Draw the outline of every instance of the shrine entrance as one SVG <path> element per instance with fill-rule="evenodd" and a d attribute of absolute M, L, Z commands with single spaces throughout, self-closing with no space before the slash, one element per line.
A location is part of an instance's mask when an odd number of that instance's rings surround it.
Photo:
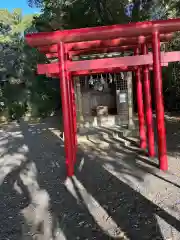
<path fill-rule="evenodd" d="M 77 119 L 77 124 L 79 131 L 93 127 L 97 127 L 101 126 L 106 127 L 117 126 L 122 127 L 128 127 L 130 124 L 130 117 L 133 118 L 132 99 L 132 75 L 130 72 L 129 76 L 125 73 L 108 73 L 104 74 L 96 74 L 88 76 L 84 76 L 77 78 L 74 83 L 75 85 L 76 107 Z M 132 111 L 132 112 L 129 116 L 129 111 Z"/>
<path fill-rule="evenodd" d="M 162 87 L 162 67 L 167 67 L 169 62 L 173 62 L 180 61 L 180 52 L 167 52 L 161 51 L 161 43 L 169 41 L 173 36 L 173 32 L 180 30 L 180 19 L 170 19 L 168 20 L 163 20 L 133 23 L 125 25 L 118 25 L 78 29 L 58 31 L 45 33 L 36 33 L 26 35 L 26 40 L 29 45 L 37 48 L 40 52 L 44 53 L 49 60 L 49 63 L 43 64 L 38 64 L 37 70 L 38 74 L 44 74 L 50 77 L 59 77 L 62 103 L 65 144 L 65 148 L 67 171 L 68 176 L 74 175 L 74 166 L 76 161 L 77 143 L 77 106 L 81 104 L 81 110 L 78 109 L 80 117 L 84 117 L 86 114 L 92 117 L 104 114 L 109 116 L 113 111 L 117 113 L 122 109 L 128 112 L 128 124 L 133 126 L 132 117 L 132 102 L 126 106 L 132 94 L 131 87 L 128 86 L 132 77 L 132 71 L 135 75 L 135 79 L 137 106 L 139 129 L 139 147 L 144 150 L 148 149 L 149 157 L 155 158 L 154 129 L 152 111 L 149 71 L 153 70 L 153 89 L 155 98 L 156 110 L 156 123 L 158 139 L 158 156 L 160 169 L 166 171 L 168 167 L 166 140 L 166 133 L 164 119 L 164 109 Z M 127 88 L 121 89 L 117 83 L 117 79 L 112 81 L 114 85 L 115 97 L 110 94 L 113 87 L 109 87 L 111 79 L 106 80 L 106 76 L 123 73 L 126 79 Z M 78 57 L 84 54 L 117 53 L 121 53 L 118 56 L 104 57 L 83 60 Z M 80 94 L 85 95 L 78 103 L 76 98 L 77 78 L 79 78 L 78 86 Z M 88 98 L 86 94 L 90 95 L 87 105 L 85 102 Z M 127 115 L 122 113 L 118 115 L 124 117 Z M 118 83 L 124 84 L 122 78 Z M 132 55 L 127 53 L 131 49 Z M 56 58 L 56 61 L 51 61 L 52 58 Z M 98 100 L 100 94 L 102 99 Z"/>

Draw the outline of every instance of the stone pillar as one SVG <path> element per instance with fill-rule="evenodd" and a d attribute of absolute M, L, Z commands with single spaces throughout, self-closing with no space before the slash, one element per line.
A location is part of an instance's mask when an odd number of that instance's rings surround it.
<path fill-rule="evenodd" d="M 75 85 L 75 93 L 76 105 L 77 121 L 77 125 L 78 129 L 83 126 L 80 125 L 83 125 L 84 120 L 82 106 L 82 96 L 81 92 L 80 79 L 79 77 L 75 77 L 74 81 Z"/>
<path fill-rule="evenodd" d="M 134 129 L 135 125 L 134 126 L 133 113 L 133 92 L 132 77 L 132 72 L 128 72 L 124 75 L 126 75 L 127 81 L 127 89 L 128 93 L 127 91 L 128 97 L 128 128 L 130 129 Z"/>

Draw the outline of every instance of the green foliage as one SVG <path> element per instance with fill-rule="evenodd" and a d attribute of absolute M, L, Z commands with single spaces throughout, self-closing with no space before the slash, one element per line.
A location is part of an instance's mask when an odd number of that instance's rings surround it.
<path fill-rule="evenodd" d="M 24 16 L 22 18 L 21 10 L 15 9 L 12 13 L 0 8 L 0 47 L 1 51 L 0 64 L 0 115 L 5 112 L 6 112 L 9 119 L 18 119 L 27 113 L 36 115 L 37 116 L 44 116 L 52 113 L 59 102 L 59 86 L 54 87 L 51 83 L 58 83 L 58 80 L 52 80 L 45 77 L 40 77 L 36 75 L 36 66 L 38 62 L 46 61 L 45 57 L 37 52 L 38 51 L 27 46 L 24 41 L 24 33 L 27 32 L 34 31 L 34 26 L 32 22 L 34 16 L 30 15 Z"/>
<path fill-rule="evenodd" d="M 132 21 L 141 21 L 149 18 L 150 11 L 154 1 L 152 0 L 136 0 L 132 1 L 126 0 L 119 1 L 119 0 L 82 0 L 55 0 L 57 1 L 49 0 L 28 0 L 30 6 L 41 6 L 42 13 L 40 16 L 35 18 L 36 27 L 40 31 L 50 31 L 60 29 L 78 28 L 82 27 L 102 25 L 106 25 L 122 23 L 126 23 Z M 131 18 L 127 17 L 125 13 L 125 8 L 130 2 L 134 2 L 134 7 Z"/>
<path fill-rule="evenodd" d="M 33 116 L 39 117 L 44 117 L 53 114 L 56 108 L 58 108 L 60 104 L 59 85 L 59 80 L 57 79 L 48 79 L 43 76 L 37 76 L 37 77 L 36 81 L 33 81 L 31 86 L 29 88 L 30 97 L 29 102 L 29 110 Z"/>

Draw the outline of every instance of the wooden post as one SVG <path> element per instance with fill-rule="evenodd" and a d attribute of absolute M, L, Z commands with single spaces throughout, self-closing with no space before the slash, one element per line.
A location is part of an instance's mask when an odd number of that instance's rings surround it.
<path fill-rule="evenodd" d="M 137 107 L 138 116 L 139 128 L 140 144 L 140 148 L 142 149 L 146 149 L 146 132 L 145 127 L 144 110 L 143 96 L 142 87 L 141 71 L 140 67 L 138 67 L 135 73 L 136 81 L 136 89 Z M 138 46 L 135 50 L 135 55 L 139 55 L 139 49 Z"/>
<path fill-rule="evenodd" d="M 61 69 L 59 77 L 60 77 L 60 85 L 62 104 L 63 121 L 64 129 L 64 134 L 65 148 L 66 162 L 67 170 L 67 174 L 70 178 L 74 173 L 73 158 L 73 147 L 72 140 L 71 115 L 70 105 L 69 96 L 70 95 L 68 83 L 67 78 L 66 58 L 65 53 L 65 47 L 64 43 L 60 42 L 60 44 L 58 46 L 59 67 Z"/>
<path fill-rule="evenodd" d="M 152 35 L 152 41 L 153 59 L 154 79 L 154 90 L 155 94 L 156 112 L 156 119 L 158 138 L 158 149 L 159 161 L 160 169 L 165 171 L 168 170 L 167 150 L 166 141 L 166 133 L 164 119 L 164 105 L 163 101 L 162 80 L 162 75 L 161 62 L 160 41 L 160 36 L 158 31 L 154 31 Z"/>

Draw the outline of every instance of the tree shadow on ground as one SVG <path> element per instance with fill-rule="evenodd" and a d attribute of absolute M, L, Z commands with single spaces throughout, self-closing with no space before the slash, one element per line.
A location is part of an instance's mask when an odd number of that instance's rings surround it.
<path fill-rule="evenodd" d="M 35 162 L 38 173 L 37 176 L 37 181 L 41 189 L 45 189 L 50 197 L 50 208 L 53 218 L 52 235 L 53 239 L 59 239 L 56 238 L 57 230 L 61 232 L 61 239 L 110 239 L 99 227 L 92 217 L 85 206 L 78 201 L 68 190 L 65 184 L 66 176 L 65 161 L 64 154 L 64 150 L 62 141 L 58 138 L 50 131 L 43 125 L 43 130 L 41 124 L 39 124 L 28 126 L 26 122 L 21 122 L 21 130 L 24 136 L 24 140 L 27 145 L 29 149 L 28 158 Z M 42 131 L 46 131 L 46 135 L 42 134 Z"/>
<path fill-rule="evenodd" d="M 180 153 L 180 120 L 166 119 L 165 124 L 166 122 L 166 130 L 168 138 L 167 139 L 167 145 L 168 153 L 173 156 L 177 154 L 178 156 Z"/>
<path fill-rule="evenodd" d="M 4 240 L 7 239 L 12 240 L 21 239 L 22 235 L 23 221 L 24 219 L 22 213 L 21 215 L 21 210 L 28 206 L 30 202 L 29 193 L 26 187 L 22 181 L 19 175 L 21 170 L 23 169 L 26 163 L 22 163 L 21 165 L 13 169 L 10 173 L 6 175 L 3 182 L 0 187 L 0 224 L 1 228 L 0 235 L 0 239 Z M 15 188 L 15 184 L 20 190 L 21 188 L 21 192 L 16 191 Z"/>
<path fill-rule="evenodd" d="M 180 222 L 173 217 L 165 211 L 147 199 L 128 185 L 111 174 L 106 170 L 102 166 L 97 159 L 86 159 L 85 163 L 81 172 L 77 171 L 76 176 L 80 182 L 82 182 L 84 186 L 91 195 L 99 202 L 101 206 L 105 206 L 109 214 L 120 227 L 126 234 L 129 239 L 163 239 L 160 229 L 157 222 L 156 216 L 159 216 L 179 231 L 180 229 Z M 90 174 L 90 169 L 93 171 Z M 91 180 L 93 175 L 93 181 Z"/>
<path fill-rule="evenodd" d="M 180 180 L 178 176 L 179 176 L 178 172 L 179 166 L 178 158 L 180 153 L 180 118 L 176 116 L 174 117 L 170 117 L 166 116 L 165 119 L 166 134 L 167 148 L 169 167 L 168 171 L 165 173 L 158 170 L 159 166 L 158 157 L 158 140 L 156 126 L 156 118 L 154 118 L 154 125 L 155 143 L 155 147 L 156 157 L 154 158 L 149 158 L 148 156 L 148 152 L 142 150 L 137 147 L 139 145 L 139 141 L 126 137 L 120 137 L 119 139 L 115 139 L 112 135 L 113 134 L 109 135 L 109 139 L 104 139 L 103 134 L 102 133 L 101 139 L 103 141 L 110 143 L 114 142 L 113 141 L 122 145 L 124 142 L 124 140 L 129 143 L 124 149 L 130 151 L 130 154 L 134 155 L 136 157 L 132 157 L 130 162 L 128 163 L 131 165 L 137 166 L 141 169 L 146 171 L 159 178 L 179 188 L 180 186 L 176 183 Z M 102 128 L 102 132 L 108 133 L 105 127 L 103 130 Z M 112 149 L 113 148 L 113 144 L 111 144 Z M 118 145 L 117 150 L 118 152 L 119 147 Z M 172 181 L 172 178 L 174 178 L 174 181 Z M 123 148 L 122 150 L 121 148 L 121 152 L 123 151 Z"/>
<path fill-rule="evenodd" d="M 178 116 L 168 116 L 166 113 L 165 118 L 165 127 L 166 133 L 167 149 L 168 155 L 171 156 L 179 155 L 180 151 L 180 117 Z M 158 143 L 157 131 L 156 122 L 156 117 L 154 117 L 154 127 L 155 139 L 157 145 Z"/>
<path fill-rule="evenodd" d="M 134 154 L 127 149 L 119 155 L 117 155 L 115 145 L 113 150 L 105 152 L 102 156 L 102 151 L 96 152 L 90 148 L 86 151 L 79 149 L 76 173 L 74 178 L 70 179 L 71 183 L 71 189 L 66 183 L 66 176 L 64 150 L 63 142 L 50 130 L 52 126 L 45 123 L 33 124 L 29 124 L 21 120 L 20 125 L 20 130 L 23 136 L 22 144 L 25 144 L 28 148 L 28 152 L 25 153 L 28 163 L 33 163 L 36 169 L 36 174 L 34 174 L 34 180 L 33 187 L 37 185 L 35 193 L 37 194 L 40 190 L 44 190 L 48 194 L 50 203 L 47 210 L 51 213 L 51 218 L 48 226 L 44 224 L 46 218 L 50 215 L 37 216 L 40 218 L 37 226 L 45 225 L 41 229 L 42 235 L 44 240 L 50 240 L 45 234 L 45 230 L 49 228 L 51 232 L 51 238 L 55 240 L 64 239 L 70 240 L 79 239 L 125 239 L 125 236 L 130 239 L 163 239 L 162 233 L 158 224 L 156 216 L 160 216 L 168 223 L 179 231 L 180 230 L 179 221 L 164 210 L 160 208 L 129 186 L 126 182 L 126 176 L 130 175 L 139 182 L 143 181 L 143 178 L 146 173 L 138 172 L 138 167 L 131 163 L 131 157 L 134 158 Z M 104 168 L 104 164 L 109 162 L 109 154 L 111 158 L 119 157 L 125 163 L 114 165 L 124 177 L 123 181 L 117 178 Z M 104 229 L 103 225 L 109 220 L 103 218 L 102 212 L 106 212 L 106 216 L 112 220 L 118 228 L 110 229 Z M 33 190 L 27 186 L 31 201 L 33 198 Z M 14 191 L 11 187 L 5 194 L 10 196 Z M 4 206 L 4 211 L 10 209 L 10 202 L 8 207 Z M 15 205 L 18 198 L 15 196 L 16 200 L 10 199 Z M 23 180 L 28 181 L 30 173 Z M 81 170 L 78 168 L 84 160 Z M 27 204 L 32 204 L 28 202 L 21 208 L 25 208 Z M 20 219 L 16 219 L 16 224 L 21 221 Z M 109 231 L 114 231 L 114 234 L 109 234 Z M 94 206 L 92 199 L 97 203 Z M 17 216 L 20 209 L 16 212 Z M 17 149 L 12 150 L 17 152 Z M 36 214 L 33 219 L 36 219 Z"/>
<path fill-rule="evenodd" d="M 84 158 L 84 164 L 81 171 L 76 171 L 76 177 L 81 183 L 89 194 L 99 203 L 101 207 L 105 209 L 113 220 L 125 234 L 129 239 L 163 239 L 160 229 L 157 222 L 156 215 L 160 216 L 162 218 L 172 226 L 179 230 L 180 230 L 179 221 L 162 209 L 161 209 L 125 183 L 115 177 L 102 167 L 102 163 L 96 159 L 89 158 L 87 153 L 79 151 L 78 160 Z M 64 184 L 66 173 L 65 174 L 64 153 L 62 143 L 57 137 L 48 130 L 48 138 L 43 138 L 36 134 L 32 135 L 32 131 L 26 131 L 27 126 L 21 127 L 21 129 L 23 133 L 26 144 L 32 143 L 28 145 L 29 149 L 29 153 L 36 152 L 37 147 L 36 142 L 43 144 L 43 148 L 41 150 L 43 153 L 42 159 L 38 159 L 36 154 L 34 160 L 38 171 L 37 180 L 41 188 L 46 189 L 50 197 L 51 203 L 51 210 L 57 221 L 55 221 L 60 227 L 63 232 L 66 239 L 103 239 L 116 238 L 108 235 L 103 230 L 100 224 L 86 206 L 92 202 L 84 201 L 81 190 L 78 194 L 78 186 L 74 186 L 75 192 L 79 197 L 75 197 L 69 192 Z M 127 151 L 124 158 L 126 165 L 122 165 L 120 172 L 125 172 L 132 175 L 140 180 L 144 179 L 143 178 L 142 172 L 134 174 L 134 166 L 126 162 L 132 155 Z M 38 128 L 37 124 L 34 129 Z M 97 158 L 97 154 L 93 156 Z M 81 199 L 79 202 L 77 198 Z"/>

